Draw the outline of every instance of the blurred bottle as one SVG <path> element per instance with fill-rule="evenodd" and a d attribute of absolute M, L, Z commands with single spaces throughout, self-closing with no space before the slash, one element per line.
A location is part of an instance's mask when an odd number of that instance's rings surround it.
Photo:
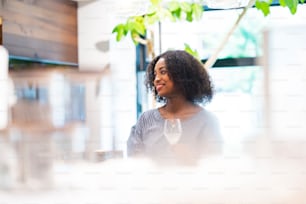
<path fill-rule="evenodd" d="M 17 172 L 18 168 L 16 153 L 13 149 L 8 140 L 8 132 L 6 131 L 1 131 L 0 134 L 0 190 L 10 190 L 16 187 L 18 174 Z"/>
<path fill-rule="evenodd" d="M 2 18 L 0 15 L 0 45 L 4 44 L 3 43 L 3 38 L 2 25 Z"/>
<path fill-rule="evenodd" d="M 0 130 L 3 129 L 7 128 L 8 122 L 8 65 L 9 55 L 7 49 L 1 45 L 0 46 L 0 99 L 1 97 L 0 104 Z"/>

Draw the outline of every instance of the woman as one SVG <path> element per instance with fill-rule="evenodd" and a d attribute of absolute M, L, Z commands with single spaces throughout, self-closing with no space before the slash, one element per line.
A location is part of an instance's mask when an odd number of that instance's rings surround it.
<path fill-rule="evenodd" d="M 127 143 L 128 156 L 140 155 L 158 159 L 195 159 L 202 155 L 207 155 L 221 151 L 221 138 L 219 132 L 218 123 L 216 117 L 206 110 L 200 105 L 211 101 L 213 94 L 213 87 L 209 76 L 202 63 L 185 51 L 177 50 L 175 51 L 166 51 L 152 60 L 147 69 L 146 78 L 146 85 L 147 89 L 152 90 L 156 100 L 164 104 L 163 106 L 144 112 L 133 127 Z M 165 119 L 171 118 L 180 118 L 182 126 L 182 133 L 177 145 L 170 145 L 163 133 Z"/>

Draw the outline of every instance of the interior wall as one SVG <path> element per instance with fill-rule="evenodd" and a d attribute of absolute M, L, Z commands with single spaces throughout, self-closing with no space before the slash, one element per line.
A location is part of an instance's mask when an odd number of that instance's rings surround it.
<path fill-rule="evenodd" d="M 45 60 L 57 62 L 77 64 L 78 63 L 77 48 L 77 3 L 69 0 L 46 0 L 42 1 L 32 0 L 0 0 L 0 14 L 3 18 L 3 44 L 8 50 L 11 56 L 30 58 L 34 60 L 41 61 Z"/>
<path fill-rule="evenodd" d="M 86 102 L 88 109 L 86 113 L 88 127 L 91 131 L 91 137 L 103 151 L 116 150 L 125 150 L 127 137 L 129 136 L 131 126 L 135 124 L 136 120 L 136 51 L 134 43 L 128 38 L 126 38 L 120 42 L 116 42 L 115 36 L 112 32 L 114 26 L 126 20 L 126 16 L 122 16 L 119 12 L 118 7 L 119 0 L 114 1 L 106 0 L 93 0 L 89 1 L 78 1 L 78 40 L 79 68 L 80 72 L 85 72 L 98 73 L 108 68 L 109 72 L 107 76 L 103 76 L 99 82 L 99 87 L 98 91 L 95 90 L 97 86 L 92 85 L 92 80 L 86 82 L 86 89 L 92 96 L 97 95 L 96 97 L 87 97 Z"/>
<path fill-rule="evenodd" d="M 306 119 L 305 113 L 306 107 L 306 96 L 305 92 L 306 82 L 306 60 L 304 56 L 306 55 L 306 24 L 304 24 L 276 26 L 268 29 L 265 33 L 265 41 L 266 65 L 265 63 L 267 82 L 266 88 L 267 87 L 268 123 L 267 125 L 270 127 L 270 135 L 276 138 L 304 139 L 305 135 L 306 127 L 305 123 Z"/>

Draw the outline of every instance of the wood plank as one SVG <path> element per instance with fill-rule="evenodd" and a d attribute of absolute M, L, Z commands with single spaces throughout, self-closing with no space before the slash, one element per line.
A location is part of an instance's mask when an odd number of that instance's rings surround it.
<path fill-rule="evenodd" d="M 3 9 L 11 12 L 15 11 L 21 14 L 26 16 L 30 16 L 31 18 L 35 18 L 44 19 L 48 22 L 54 22 L 71 23 L 74 25 L 78 24 L 75 20 L 76 11 L 72 13 L 60 13 L 55 9 L 53 10 L 48 7 L 37 7 L 36 4 L 28 4 L 24 2 L 16 0 L 8 0 L 10 1 L 5 1 Z M 48 2 L 53 1 L 51 0 L 47 0 Z M 64 2 L 69 0 L 63 0 L 63 2 Z"/>
<path fill-rule="evenodd" d="M 4 43 L 7 43 L 5 36 L 5 35 L 9 35 L 13 34 L 18 35 L 21 37 L 25 37 L 37 39 L 42 40 L 50 40 L 56 42 L 62 42 L 66 44 L 75 45 L 77 44 L 77 36 L 65 31 L 65 30 L 55 28 L 47 29 L 41 27 L 31 26 L 27 26 L 23 24 L 7 22 L 4 25 L 4 35 L 3 39 Z"/>
<path fill-rule="evenodd" d="M 75 7 L 76 3 L 70 0 L 71 1 L 55 0 L 51 1 L 45 0 L 36 0 L 35 2 L 35 6 L 43 8 L 47 8 L 50 10 L 54 10 L 58 12 L 58 13 L 67 14 L 67 15 L 72 13 L 76 12 Z"/>
<path fill-rule="evenodd" d="M 52 29 L 57 30 L 62 29 L 73 34 L 77 33 L 77 29 L 76 22 L 69 22 L 64 19 L 63 20 L 59 22 L 55 22 L 47 19 L 38 18 L 34 18 L 28 15 L 22 14 L 21 13 L 17 11 L 13 11 L 3 10 L 0 14 L 4 16 L 6 25 L 7 24 L 12 23 L 16 23 L 21 24 L 25 26 L 30 26 L 37 27 L 41 29 Z"/>
<path fill-rule="evenodd" d="M 66 50 L 70 52 L 75 54 L 77 52 L 77 48 L 76 46 L 72 46 L 68 44 L 62 43 L 54 43 L 53 41 L 39 40 L 31 38 L 26 38 L 28 37 L 21 38 L 20 36 L 16 35 L 10 35 L 5 37 L 7 42 L 10 42 L 6 44 L 9 45 L 17 47 L 25 47 L 32 48 L 40 50 L 46 50 L 54 52 L 64 50 Z"/>
<path fill-rule="evenodd" d="M 21 56 L 31 58 L 35 60 L 42 60 L 47 59 L 55 61 L 67 61 L 63 59 L 69 59 L 68 62 L 77 62 L 77 47 L 68 45 L 63 43 L 55 43 L 52 41 L 39 40 L 31 38 L 16 36 L 18 35 L 10 35 L 4 37 L 9 38 L 5 40 L 10 43 L 5 44 L 11 55 L 11 51 L 17 56 Z"/>
<path fill-rule="evenodd" d="M 42 52 L 44 51 L 28 48 L 22 47 L 18 47 L 7 45 L 6 46 L 10 53 L 15 53 L 14 56 L 20 56 L 32 59 L 33 61 L 37 61 L 41 62 L 48 61 L 55 63 L 57 63 L 62 62 L 63 64 L 67 63 L 72 64 L 78 64 L 74 62 L 78 60 L 74 57 L 76 56 L 69 55 L 67 55 L 71 53 L 67 52 Z"/>
<path fill-rule="evenodd" d="M 77 63 L 77 3 L 70 0 L 0 0 L 0 13 L 3 17 L 3 44 L 8 48 L 10 55 L 33 58 L 35 60 L 44 60 L 59 61 L 71 63 Z"/>

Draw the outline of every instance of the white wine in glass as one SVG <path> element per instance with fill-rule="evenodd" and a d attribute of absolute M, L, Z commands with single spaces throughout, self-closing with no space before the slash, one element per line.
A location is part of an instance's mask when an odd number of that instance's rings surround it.
<path fill-rule="evenodd" d="M 181 136 L 182 132 L 182 128 L 180 119 L 174 118 L 176 119 L 166 119 L 164 123 L 164 134 L 169 143 L 172 145 L 176 144 L 179 140 Z"/>

